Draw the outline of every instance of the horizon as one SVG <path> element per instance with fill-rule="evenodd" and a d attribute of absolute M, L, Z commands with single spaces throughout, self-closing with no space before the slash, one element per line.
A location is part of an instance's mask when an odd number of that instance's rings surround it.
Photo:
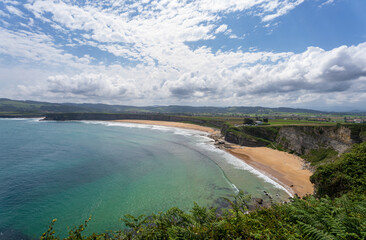
<path fill-rule="evenodd" d="M 64 0 L 57 1 L 33 0 L 3 0 L 0 4 L 0 98 L 26 99 L 58 103 L 97 103 L 113 105 L 144 106 L 166 106 L 170 105 L 185 106 L 229 107 L 237 106 L 278 108 L 283 107 L 342 112 L 358 110 L 366 112 L 366 66 L 366 2 L 362 0 L 283 0 L 241 1 L 197 0 L 157 1 L 143 0 L 131 2 L 114 0 L 99 2 Z"/>
<path fill-rule="evenodd" d="M 366 110 L 359 109 L 345 110 L 337 110 L 339 111 L 331 110 L 325 110 L 313 108 L 301 108 L 284 106 L 278 107 L 261 106 L 257 105 L 256 106 L 234 105 L 223 106 L 205 105 L 179 105 L 175 104 L 167 105 L 138 105 L 112 104 L 97 102 L 82 102 L 78 103 L 70 102 L 52 102 L 33 100 L 14 99 L 4 98 L 0 98 L 0 100 L 18 101 L 29 102 L 33 102 L 53 104 L 72 104 L 81 105 L 85 104 L 104 105 L 114 106 L 135 107 L 141 108 L 148 107 L 173 107 L 175 106 L 180 107 L 209 108 L 229 108 L 233 107 L 242 108 L 240 107 L 249 108 L 263 108 L 274 109 L 287 108 L 297 110 L 305 110 L 316 111 L 326 113 L 359 113 L 366 114 Z"/>

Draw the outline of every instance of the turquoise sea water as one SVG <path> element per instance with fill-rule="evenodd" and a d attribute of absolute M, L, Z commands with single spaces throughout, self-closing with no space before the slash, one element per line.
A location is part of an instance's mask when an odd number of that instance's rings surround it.
<path fill-rule="evenodd" d="M 193 206 L 193 201 L 205 206 L 219 206 L 223 204 L 222 198 L 235 194 L 237 187 L 257 197 L 262 196 L 264 190 L 281 199 L 288 197 L 284 190 L 240 161 L 228 154 L 215 148 L 205 134 L 200 132 L 166 127 L 102 122 L 47 122 L 34 119 L 24 119 L 18 120 L 0 119 L 0 239 L 18 239 L 22 237 L 36 238 L 45 231 L 52 219 L 57 218 L 56 231 L 61 235 L 66 234 L 69 227 L 80 224 L 90 216 L 93 217 L 87 229 L 97 232 L 120 229 L 123 223 L 119 220 L 126 213 L 137 215 L 163 211 L 175 206 L 188 210 Z"/>

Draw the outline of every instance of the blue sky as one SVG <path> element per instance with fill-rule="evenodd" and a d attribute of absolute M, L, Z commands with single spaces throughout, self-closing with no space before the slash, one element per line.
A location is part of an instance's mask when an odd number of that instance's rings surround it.
<path fill-rule="evenodd" d="M 98 102 L 114 104 L 149 105 L 239 106 L 300 107 L 328 110 L 366 110 L 366 13 L 366 1 L 362 0 L 172 0 L 105 1 L 47 0 L 1 0 L 0 5 L 0 97 L 58 102 Z"/>

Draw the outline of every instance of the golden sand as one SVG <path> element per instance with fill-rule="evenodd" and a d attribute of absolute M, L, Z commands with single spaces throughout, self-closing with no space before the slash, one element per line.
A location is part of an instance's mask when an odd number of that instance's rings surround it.
<path fill-rule="evenodd" d="M 141 124 L 156 125 L 162 126 L 175 127 L 189 129 L 207 132 L 211 134 L 218 133 L 219 131 L 215 129 L 208 127 L 201 126 L 193 124 L 177 122 L 160 121 L 142 120 L 114 120 L 117 122 L 137 123 Z"/>
<path fill-rule="evenodd" d="M 227 149 L 228 152 L 244 161 L 251 166 L 265 174 L 273 177 L 279 181 L 279 183 L 288 189 L 290 189 L 301 197 L 307 194 L 312 194 L 314 190 L 313 185 L 310 181 L 311 171 L 303 168 L 304 160 L 297 156 L 292 154 L 264 147 L 243 147 L 237 146 L 232 149 Z"/>

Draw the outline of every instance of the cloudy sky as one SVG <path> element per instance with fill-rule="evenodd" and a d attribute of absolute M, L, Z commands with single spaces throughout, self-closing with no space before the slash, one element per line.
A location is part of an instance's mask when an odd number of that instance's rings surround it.
<path fill-rule="evenodd" d="M 284 106 L 331 110 L 341 110 L 366 109 L 366 0 L 132 0 L 0 0 L 0 97 L 58 102 L 84 102 L 137 105 L 169 105 L 173 104 L 203 106 L 264 106 L 273 107 Z"/>

